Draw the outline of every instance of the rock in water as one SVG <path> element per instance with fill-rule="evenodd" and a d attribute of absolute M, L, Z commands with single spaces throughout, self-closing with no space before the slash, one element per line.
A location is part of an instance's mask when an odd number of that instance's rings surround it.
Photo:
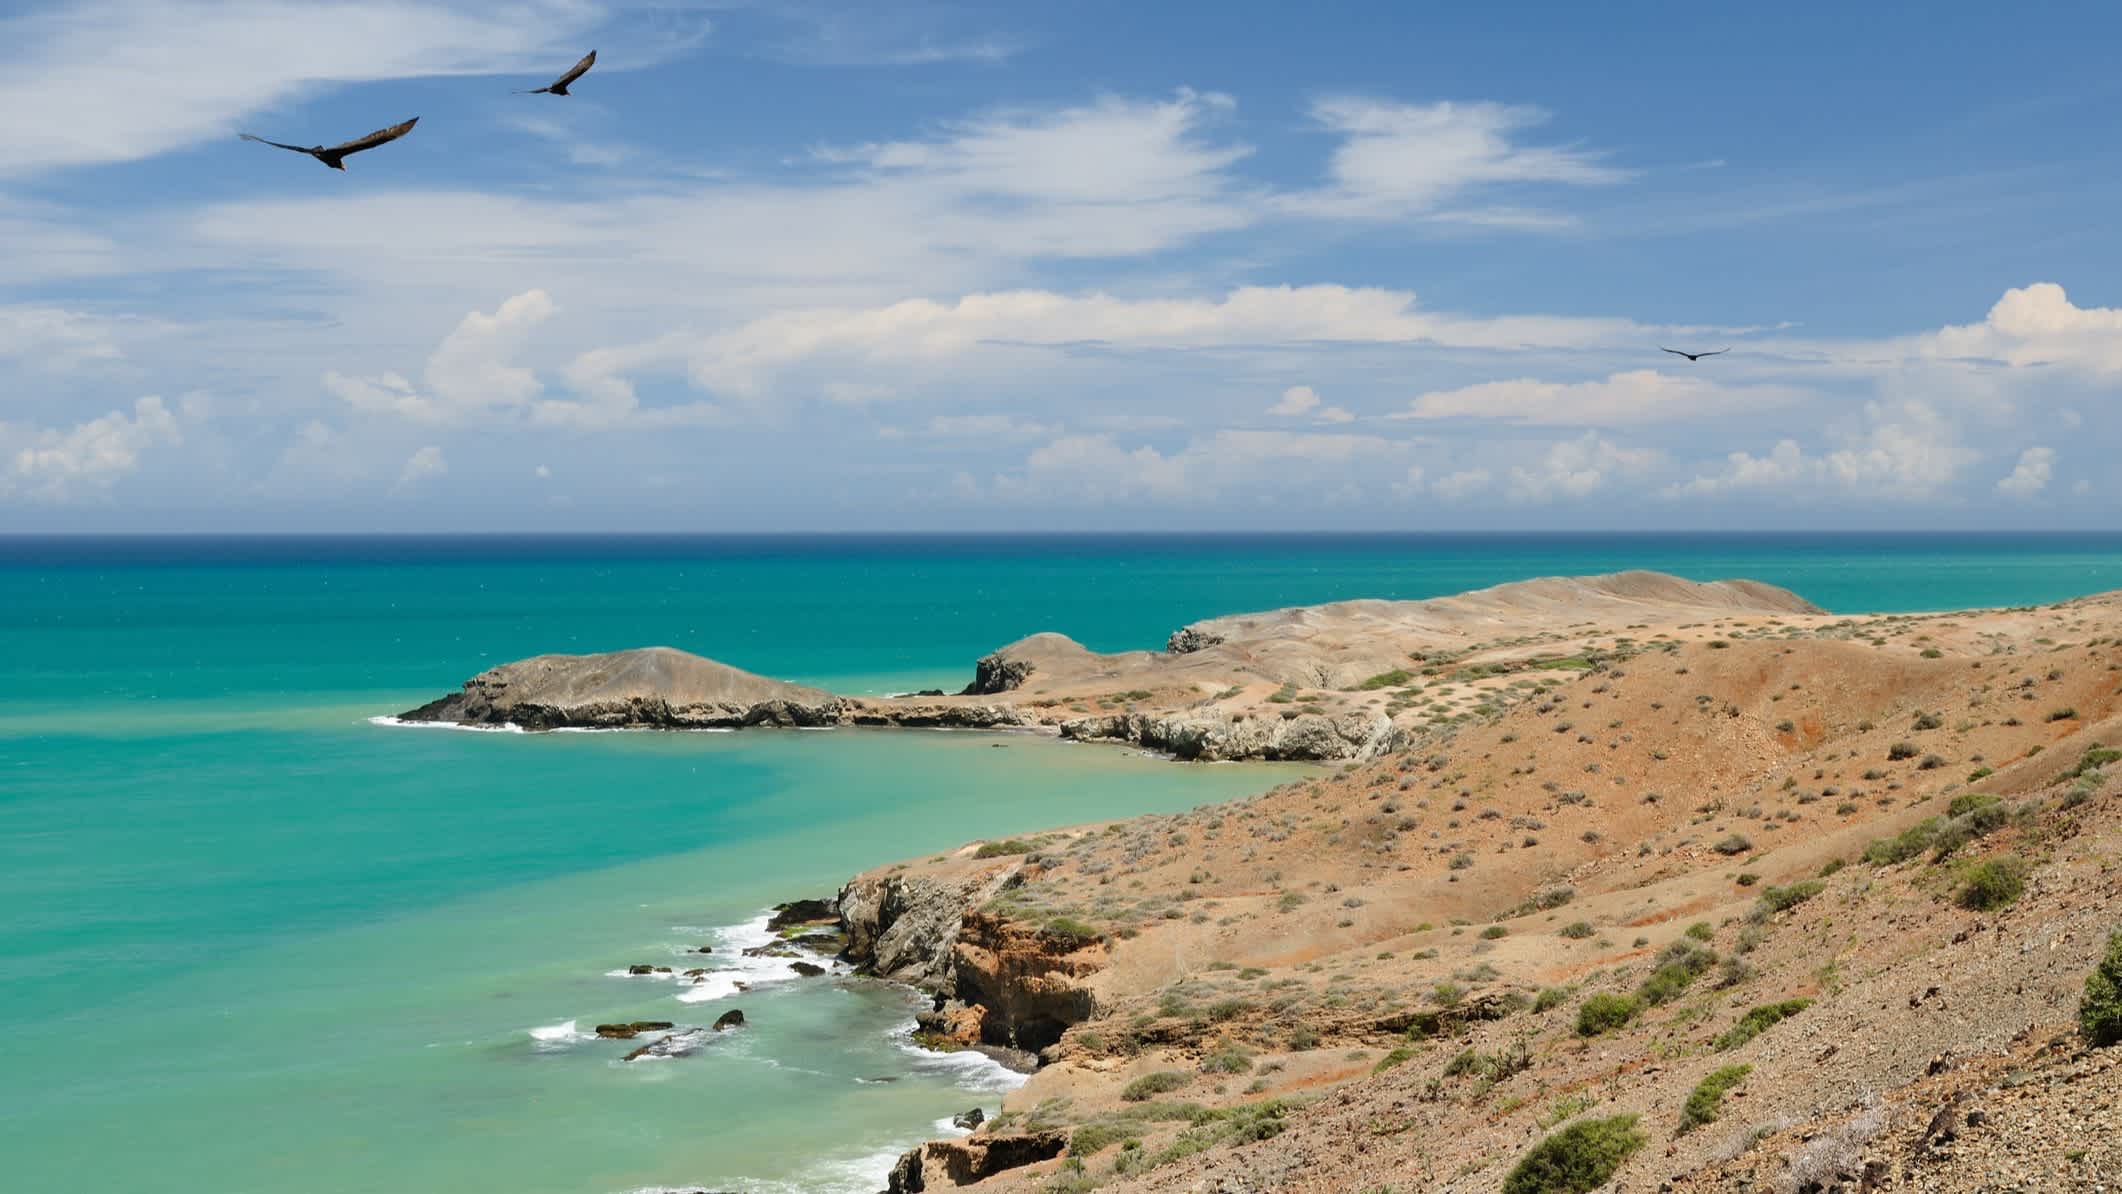
<path fill-rule="evenodd" d="M 779 932 L 784 929 L 804 924 L 834 921 L 836 914 L 832 900 L 807 898 L 776 905 L 767 925 L 770 931 Z"/>
<path fill-rule="evenodd" d="M 543 655 L 495 667 L 466 681 L 461 691 L 400 715 L 403 720 L 492 725 L 511 724 L 534 730 L 564 727 L 637 728 L 731 728 L 750 725 L 823 726 L 840 724 L 847 716 L 846 702 L 823 690 L 776 681 L 673 648 L 651 647 L 591 655 Z"/>
<path fill-rule="evenodd" d="M 954 1117 L 952 1122 L 956 1127 L 969 1130 L 978 1128 L 986 1119 L 984 1112 L 981 1108 L 975 1107 Z"/>
<path fill-rule="evenodd" d="M 801 961 L 792 962 L 790 967 L 801 977 L 815 977 L 823 975 L 827 972 L 825 968 L 812 963 Z"/>
<path fill-rule="evenodd" d="M 732 1009 L 720 1016 L 712 1025 L 713 1029 L 718 1032 L 739 1027 L 743 1027 L 746 1023 L 744 1013 L 738 1009 Z"/>

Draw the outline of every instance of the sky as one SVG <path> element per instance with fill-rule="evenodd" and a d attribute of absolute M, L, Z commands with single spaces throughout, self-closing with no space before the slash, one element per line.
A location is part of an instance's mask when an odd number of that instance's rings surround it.
<path fill-rule="evenodd" d="M 2122 493 L 2122 74 L 2122 6 L 1931 4 L 1032 4 L 319 0 L 0 0 L 0 531 L 2113 529 Z M 414 131 L 335 170 L 237 136 L 332 145 L 415 115 Z M 511 93 L 545 84 L 593 47 L 599 60 L 568 97 Z M 1660 348 L 1731 351 L 1692 363 Z"/>

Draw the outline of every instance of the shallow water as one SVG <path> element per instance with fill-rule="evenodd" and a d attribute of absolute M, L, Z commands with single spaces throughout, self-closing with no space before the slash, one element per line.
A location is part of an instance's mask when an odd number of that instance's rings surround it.
<path fill-rule="evenodd" d="M 726 999 L 681 1003 L 675 982 L 610 975 L 635 961 L 673 965 L 776 900 L 826 892 L 854 870 L 992 835 L 1229 798 L 1269 786 L 1292 769 L 1183 765 L 1029 736 L 888 732 L 522 735 L 393 728 L 368 721 L 433 697 L 482 667 L 525 654 L 670 642 L 770 674 L 860 692 L 961 685 L 977 654 L 1034 629 L 1061 629 L 1099 648 L 1156 646 L 1179 623 L 1215 613 L 1356 596 L 1427 596 L 1526 576 L 1652 565 L 1699 577 L 1757 575 L 1843 611 L 2036 602 L 2122 585 L 2122 540 L 1367 539 L 942 541 L 274 541 L 150 543 L 0 540 L 0 1144 L 10 1188 L 244 1192 L 462 1189 L 570 1194 L 687 1185 L 750 1190 L 873 1190 L 892 1154 L 1008 1080 L 984 1061 L 908 1051 L 904 991 L 837 977 L 775 983 Z M 751 1022 L 689 1057 L 622 1065 L 627 1043 L 576 1039 L 600 1020 L 664 1019 L 703 1025 L 735 1005 Z"/>

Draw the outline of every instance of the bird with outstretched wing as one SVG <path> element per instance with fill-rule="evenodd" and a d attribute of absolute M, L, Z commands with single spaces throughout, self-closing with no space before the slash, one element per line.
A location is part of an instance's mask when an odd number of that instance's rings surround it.
<path fill-rule="evenodd" d="M 596 50 L 592 50 L 559 78 L 547 86 L 538 89 L 517 92 L 517 94 L 550 94 L 560 96 L 569 96 L 569 86 L 589 70 L 595 63 L 597 56 Z"/>
<path fill-rule="evenodd" d="M 1692 362 L 1698 361 L 1703 358 L 1730 352 L 1729 348 L 1712 352 L 1691 353 L 1660 346 L 1662 351 L 1686 357 Z"/>
<path fill-rule="evenodd" d="M 242 139 L 312 156 L 330 168 L 344 171 L 343 161 L 347 156 L 391 142 L 403 136 L 413 128 L 419 118 L 415 117 L 396 125 L 377 130 L 363 137 L 330 147 L 319 146 L 307 147 L 273 141 L 247 133 L 240 134 Z"/>

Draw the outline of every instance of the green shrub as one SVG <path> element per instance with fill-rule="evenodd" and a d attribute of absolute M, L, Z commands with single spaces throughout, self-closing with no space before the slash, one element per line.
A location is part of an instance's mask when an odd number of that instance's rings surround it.
<path fill-rule="evenodd" d="M 1752 843 L 1744 835 L 1733 833 L 1713 844 L 1712 848 L 1718 853 L 1727 856 L 1736 856 L 1752 849 Z"/>
<path fill-rule="evenodd" d="M 1690 925 L 1684 932 L 1687 937 L 1706 942 L 1712 939 L 1714 935 L 1714 928 L 1708 922 L 1697 922 Z"/>
<path fill-rule="evenodd" d="M 1729 1029 L 1713 1041 L 1716 1051 L 1725 1051 L 1742 1045 L 1783 1020 L 1795 1015 L 1809 1007 L 1812 1001 L 1804 998 L 1796 998 L 1780 1002 L 1761 1005 L 1751 1009 Z"/>
<path fill-rule="evenodd" d="M 1967 870 L 1957 901 L 1965 908 L 1982 911 L 1993 911 L 2009 905 L 2024 894 L 2026 863 L 2014 857 L 2007 856 L 1984 861 Z"/>
<path fill-rule="evenodd" d="M 1508 935 L 1508 929 L 1502 925 L 1493 924 L 1481 930 L 1480 937 L 1485 940 L 1496 940 Z"/>
<path fill-rule="evenodd" d="M 1535 1013 L 1545 1012 L 1565 1003 L 1570 993 L 1568 987 L 1547 987 L 1540 991 L 1533 1002 L 1532 1009 Z"/>
<path fill-rule="evenodd" d="M 1215 1074 L 1239 1074 L 1248 1072 L 1253 1068 L 1252 1053 L 1243 1047 L 1235 1044 L 1229 1044 L 1218 1049 L 1205 1059 L 1202 1066 L 1203 1072 Z"/>
<path fill-rule="evenodd" d="M 1948 806 L 1947 815 L 1956 818 L 1980 808 L 2001 804 L 2000 797 L 1983 793 L 1964 793 L 1954 798 Z"/>
<path fill-rule="evenodd" d="M 1585 939 L 1594 935 L 1596 931 L 1589 921 L 1577 921 L 1565 926 L 1558 930 L 1558 935 L 1570 939 Z"/>
<path fill-rule="evenodd" d="M 2055 722 L 2065 720 L 2076 720 L 2079 716 L 2078 711 L 2073 707 L 2067 706 L 2050 711 L 2045 718 L 2049 722 Z"/>
<path fill-rule="evenodd" d="M 1506 1176 L 1501 1194 L 1586 1194 L 1604 1184 L 1628 1157 L 1647 1143 L 1647 1136 L 1636 1128 L 1638 1116 L 1632 1114 L 1575 1122 L 1535 1144 Z"/>
<path fill-rule="evenodd" d="M 1917 756 L 1920 752 L 1920 748 L 1912 742 L 1900 741 L 1891 745 L 1888 752 L 1889 761 L 1903 761 Z"/>
<path fill-rule="evenodd" d="M 1598 993 L 1589 997 L 1580 1006 L 1576 1022 L 1576 1031 L 1579 1036 L 1593 1037 L 1622 1028 L 1639 1016 L 1645 1007 L 1644 1001 L 1636 996 L 1611 993 Z"/>
<path fill-rule="evenodd" d="M 1380 1073 L 1401 1064 L 1415 1056 L 1416 1050 L 1410 1046 L 1399 1046 L 1388 1053 L 1373 1067 L 1373 1073 Z"/>
<path fill-rule="evenodd" d="M 1688 938 L 1682 938 L 1667 946 L 1654 960 L 1652 973 L 1638 989 L 1637 995 L 1649 1005 L 1662 1005 L 1680 997 L 1697 978 L 1713 966 L 1719 957 L 1715 952 Z"/>
<path fill-rule="evenodd" d="M 1143 1075 L 1128 1083 L 1121 1092 L 1121 1099 L 1130 1102 L 1145 1102 L 1157 1095 L 1171 1092 L 1185 1086 L 1190 1080 L 1190 1076 L 1184 1072 L 1172 1070 L 1163 1070 Z"/>
<path fill-rule="evenodd" d="M 2073 779 L 2122 759 L 2122 750 L 2095 746 L 2087 749 L 2068 776 Z"/>
<path fill-rule="evenodd" d="M 1059 944 L 1081 947 L 1103 939 L 1104 934 L 1095 926 L 1068 916 L 1056 916 L 1046 922 L 1040 931 L 1043 936 Z"/>
<path fill-rule="evenodd" d="M 1394 669 L 1373 676 L 1361 682 L 1359 688 L 1365 690 L 1374 690 L 1391 687 L 1400 687 L 1406 685 L 1416 677 L 1404 669 Z"/>
<path fill-rule="evenodd" d="M 1680 1126 L 1682 1133 L 1713 1122 L 1718 1118 L 1719 1105 L 1724 1095 L 1739 1084 L 1751 1072 L 1752 1066 L 1743 1064 L 1722 1067 L 1708 1075 L 1698 1083 L 1689 1095 L 1684 1105 Z"/>
<path fill-rule="evenodd" d="M 1075 1157 L 1089 1156 L 1121 1140 L 1126 1134 L 1125 1130 L 1115 1125 L 1091 1123 L 1077 1127 L 1071 1135 L 1068 1146 L 1069 1155 Z"/>
<path fill-rule="evenodd" d="M 1876 839 L 1867 846 L 1861 858 L 1864 862 L 1876 865 L 1888 865 L 1900 863 L 1928 849 L 1941 822 L 1940 818 L 1932 817 L 1910 827 L 1894 838 Z"/>
<path fill-rule="evenodd" d="M 2079 1028 L 2092 1047 L 2105 1047 L 2122 1043 L 2122 929 L 2110 935 L 2104 958 L 2089 975 L 2085 983 L 2079 1011 Z"/>
<path fill-rule="evenodd" d="M 1771 913 L 1781 912 L 1798 905 L 1816 896 L 1825 889 L 1825 881 L 1818 879 L 1811 879 L 1785 886 L 1772 886 L 1765 888 L 1759 898 L 1760 903 Z"/>
<path fill-rule="evenodd" d="M 1004 856 L 1029 854 L 1033 848 L 1030 844 L 1018 839 L 1010 839 L 1002 842 L 986 842 L 976 849 L 974 857 L 978 859 L 986 859 Z"/>

